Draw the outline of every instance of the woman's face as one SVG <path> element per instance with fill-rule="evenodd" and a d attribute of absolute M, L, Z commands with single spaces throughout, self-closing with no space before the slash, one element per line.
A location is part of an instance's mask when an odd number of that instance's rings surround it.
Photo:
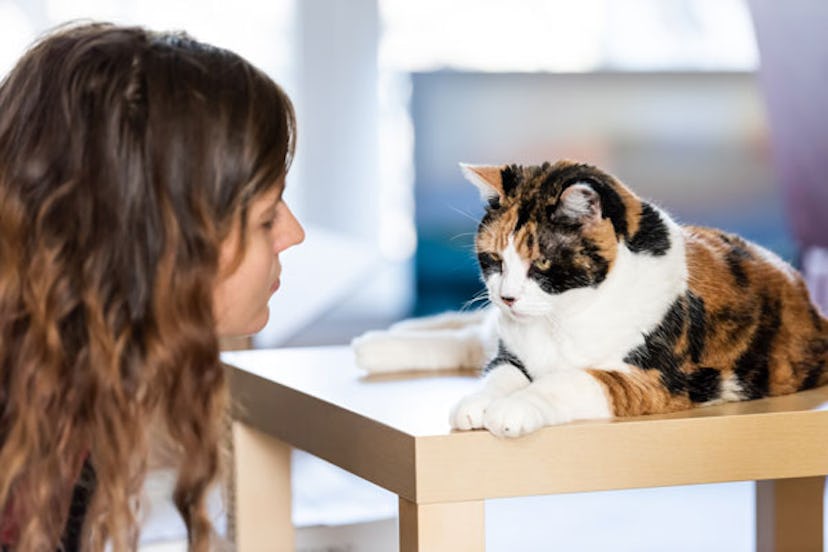
<path fill-rule="evenodd" d="M 281 267 L 278 255 L 283 251 L 302 242 L 305 236 L 303 229 L 281 197 L 283 186 L 279 185 L 253 201 L 248 210 L 247 228 L 242 228 L 240 223 L 236 222 L 230 234 L 222 243 L 219 264 L 219 280 L 213 292 L 213 307 L 219 337 L 235 337 L 253 334 L 264 327 L 269 317 L 268 300 L 279 287 Z M 240 262 L 237 260 L 240 232 L 246 232 L 246 247 Z M 234 267 L 234 262 L 238 263 L 232 273 L 227 273 Z"/>

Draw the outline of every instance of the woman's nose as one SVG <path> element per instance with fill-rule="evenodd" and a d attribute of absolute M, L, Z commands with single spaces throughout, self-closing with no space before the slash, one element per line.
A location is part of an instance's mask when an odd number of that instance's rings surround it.
<path fill-rule="evenodd" d="M 306 235 L 304 229 L 301 224 L 287 205 L 284 203 L 284 215 L 286 219 L 285 227 L 282 250 L 302 243 L 305 239 Z"/>
<path fill-rule="evenodd" d="M 291 216 L 294 222 L 295 226 L 295 236 L 293 245 L 301 244 L 305 240 L 306 236 L 304 228 L 291 212 Z"/>

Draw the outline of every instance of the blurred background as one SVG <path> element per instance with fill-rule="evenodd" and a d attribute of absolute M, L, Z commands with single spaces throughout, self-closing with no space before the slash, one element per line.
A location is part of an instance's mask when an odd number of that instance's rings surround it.
<path fill-rule="evenodd" d="M 596 164 L 617 175 L 638 193 L 657 202 L 683 222 L 718 226 L 763 244 L 791 261 L 797 256 L 771 163 L 768 124 L 757 77 L 759 56 L 749 7 L 744 0 L 522 0 L 511 2 L 492 0 L 238 0 L 234 2 L 155 0 L 0 0 L 0 74 L 6 72 L 36 35 L 63 21 L 88 18 L 138 24 L 158 29 L 185 29 L 197 38 L 235 50 L 264 69 L 289 92 L 298 110 L 299 140 L 297 160 L 290 175 L 287 198 L 309 229 L 307 246 L 287 254 L 283 291 L 274 298 L 272 324 L 256 341 L 257 345 L 346 343 L 355 333 L 407 316 L 460 308 L 481 288 L 472 250 L 473 236 L 481 209 L 476 191 L 462 179 L 457 162 L 534 164 L 568 157 Z M 343 273 L 318 275 L 312 264 L 320 257 L 334 257 Z"/>
<path fill-rule="evenodd" d="M 237 51 L 270 74 L 294 99 L 298 117 L 298 155 L 289 177 L 286 198 L 307 228 L 307 244 L 285 254 L 282 290 L 272 299 L 270 324 L 253 342 L 258 347 L 347 343 L 354 335 L 401 318 L 461 308 L 481 289 L 472 247 L 481 208 L 476 190 L 462 179 L 457 162 L 535 164 L 567 157 L 601 166 L 685 223 L 711 225 L 739 233 L 799 265 L 808 246 L 827 245 L 828 235 L 811 233 L 828 204 L 828 186 L 814 160 L 828 160 L 826 80 L 828 60 L 823 32 L 828 24 L 828 4 L 822 0 L 487 0 L 201 0 L 0 0 L 0 76 L 38 35 L 57 24 L 73 19 L 93 19 L 188 31 L 198 39 Z M 644 533 L 660 525 L 650 517 L 666 503 L 685 510 L 671 518 L 691 520 L 708 509 L 709 517 L 694 526 L 716 523 L 714 548 L 694 534 L 671 550 L 746 550 L 752 546 L 752 486 L 714 486 L 715 503 L 736 507 L 737 520 L 709 509 L 710 493 L 686 491 L 659 500 L 656 490 L 636 494 L 649 519 Z M 333 476 L 318 464 L 300 463 L 296 476 L 336 490 L 322 498 L 298 491 L 296 521 L 306 526 L 359 521 L 373 496 L 375 517 L 394 516 L 395 501 Z M 618 526 L 630 530 L 642 509 L 612 508 Z M 571 530 L 581 545 L 564 549 L 604 549 L 588 531 Z M 561 508 L 578 517 L 573 504 L 551 496 L 532 508 Z M 786 162 L 783 154 L 796 137 L 809 158 Z M 514 534 L 504 530 L 488 538 L 514 551 Z M 608 495 L 584 502 L 584 524 L 598 501 L 606 507 L 614 500 Z M 828 267 L 812 271 L 821 275 L 828 303 Z M 655 536 L 645 539 L 628 549 L 651 549 Z M 800 181 L 810 182 L 809 194 L 795 186 Z M 337 266 L 336 273 L 321 272 L 318 266 Z M 724 538 L 725 525 L 739 530 Z"/>

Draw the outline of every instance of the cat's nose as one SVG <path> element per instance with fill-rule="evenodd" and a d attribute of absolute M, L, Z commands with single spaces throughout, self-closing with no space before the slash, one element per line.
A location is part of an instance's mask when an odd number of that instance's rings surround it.
<path fill-rule="evenodd" d="M 505 296 L 501 295 L 501 299 L 503 303 L 507 306 L 511 307 L 514 302 L 515 302 L 515 298 L 510 296 Z"/>

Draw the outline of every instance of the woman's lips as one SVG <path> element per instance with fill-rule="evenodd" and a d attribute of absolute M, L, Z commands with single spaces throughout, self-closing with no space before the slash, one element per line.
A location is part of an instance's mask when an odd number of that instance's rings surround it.
<path fill-rule="evenodd" d="M 272 294 L 276 292 L 280 286 L 280 281 L 278 278 L 272 285 L 270 289 L 270 293 Z"/>

